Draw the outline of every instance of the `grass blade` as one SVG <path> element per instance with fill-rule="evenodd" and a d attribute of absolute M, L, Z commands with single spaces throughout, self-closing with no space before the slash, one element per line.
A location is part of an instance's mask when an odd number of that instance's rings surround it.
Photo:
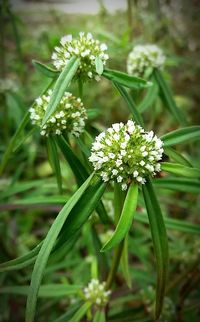
<path fill-rule="evenodd" d="M 171 163 L 167 162 L 163 162 L 162 161 L 161 166 L 162 171 L 164 171 L 172 173 L 176 175 L 185 176 L 185 177 L 194 178 L 200 178 L 200 169 L 186 166 L 179 164 Z"/>
<path fill-rule="evenodd" d="M 79 59 L 76 57 L 72 57 L 66 65 L 56 81 L 48 106 L 43 119 L 42 126 L 44 126 L 47 121 L 54 112 L 55 111 L 57 106 L 60 102 L 67 87 L 71 81 L 75 74 L 78 68 L 79 64 Z"/>
<path fill-rule="evenodd" d="M 106 251 L 112 248 L 122 240 L 124 239 L 131 226 L 134 214 L 136 209 L 138 196 L 138 185 L 134 184 L 131 184 L 129 188 L 125 199 L 124 204 L 121 215 L 116 228 L 115 231 L 111 237 L 105 244 L 101 250 L 102 251 Z"/>
<path fill-rule="evenodd" d="M 59 193 L 62 194 L 62 178 L 61 174 L 60 163 L 57 148 L 54 138 L 51 136 L 50 135 L 47 139 L 47 151 L 49 160 L 54 173 L 55 173 L 56 176 Z"/>
<path fill-rule="evenodd" d="M 85 182 L 69 200 L 60 212 L 55 220 L 48 233 L 42 245 L 35 263 L 32 275 L 30 287 L 28 296 L 27 300 L 26 315 L 26 322 L 30 322 L 34 321 L 35 312 L 38 293 L 45 267 L 52 249 L 57 238 L 68 216 L 75 205 L 81 197 L 89 185 L 94 174 L 92 174 Z"/>
<path fill-rule="evenodd" d="M 114 70 L 108 69 L 104 69 L 103 73 L 102 75 L 106 78 L 121 85 L 129 88 L 140 89 L 148 87 L 152 85 L 152 83 L 141 78 L 129 75 L 125 73 Z"/>
<path fill-rule="evenodd" d="M 124 99 L 127 104 L 128 107 L 130 111 L 133 116 L 135 122 L 138 124 L 143 126 L 143 122 L 141 117 L 133 100 L 131 97 L 123 87 L 119 84 L 115 82 L 114 83 L 115 87 L 116 87 L 120 94 Z"/>
<path fill-rule="evenodd" d="M 171 90 L 165 81 L 160 71 L 156 69 L 155 68 L 153 74 L 157 83 L 159 87 L 161 98 L 162 99 L 164 104 L 168 110 L 169 110 L 176 120 L 179 123 L 184 126 L 184 125 L 188 124 L 187 123 L 184 116 L 183 115 L 182 111 L 178 108 L 172 94 Z"/>
<path fill-rule="evenodd" d="M 156 258 L 157 274 L 156 299 L 155 316 L 157 320 L 161 313 L 164 299 L 167 280 L 168 270 L 168 244 L 165 226 L 161 210 L 156 197 L 152 184 L 149 179 L 146 184 L 142 186 L 143 194 L 147 210 L 153 243 Z"/>
<path fill-rule="evenodd" d="M 161 138 L 164 143 L 164 145 L 165 147 L 175 145 L 180 143 L 191 142 L 194 140 L 196 140 L 200 139 L 200 126 L 189 126 L 191 127 L 187 127 L 179 129 L 176 130 L 168 133 L 162 136 Z"/>

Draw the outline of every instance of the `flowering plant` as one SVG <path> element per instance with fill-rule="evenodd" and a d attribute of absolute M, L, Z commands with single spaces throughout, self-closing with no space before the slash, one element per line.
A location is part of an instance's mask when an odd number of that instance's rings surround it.
<path fill-rule="evenodd" d="M 122 290 L 119 285 L 132 289 L 132 277 L 130 271 L 128 241 L 135 238 L 135 219 L 149 225 L 143 234 L 143 228 L 140 233 L 142 238 L 147 235 L 149 240 L 151 234 L 156 266 L 155 297 L 153 291 L 154 312 L 155 320 L 160 317 L 167 302 L 165 297 L 168 281 L 169 258 L 168 253 L 168 239 L 165 226 L 168 218 L 164 217 L 158 200 L 156 186 L 173 189 L 181 187 L 182 191 L 199 191 L 200 170 L 172 147 L 199 137 L 200 130 L 198 126 L 182 127 L 162 135 L 159 139 L 148 127 L 142 114 L 144 110 L 150 107 L 149 98 L 156 86 L 174 120 L 185 124 L 184 115 L 180 116 L 171 94 L 158 69 L 164 64 L 165 57 L 156 46 L 136 47 L 128 57 L 128 70 L 130 74 L 105 68 L 108 57 L 106 44 L 93 39 L 91 34 L 80 33 L 76 40 L 70 35 L 61 38 L 61 47 L 56 47 L 52 57 L 56 71 L 39 62 L 34 62 L 35 68 L 52 81 L 28 110 L 5 152 L 2 161 L 0 171 L 5 169 L 11 156 L 24 143 L 20 136 L 31 118 L 32 128 L 27 136 L 38 130 L 47 144 L 48 157 L 57 181 L 59 190 L 58 203 L 62 207 L 43 240 L 29 253 L 1 264 L 0 271 L 10 271 L 23 269 L 34 262 L 30 285 L 2 288 L 1 293 L 14 292 L 27 295 L 26 322 L 34 322 L 38 297 L 52 295 L 65 297 L 73 295 L 78 303 L 70 312 L 66 312 L 56 320 L 79 322 L 86 316 L 90 320 L 102 322 L 112 318 L 113 301 Z M 86 110 L 84 106 L 83 83 L 87 80 L 98 80 L 100 75 L 115 86 L 129 109 L 131 116 L 127 122 L 114 123 L 100 133 L 94 123 L 85 128 Z M 80 262 L 78 276 L 80 283 L 76 284 L 66 274 L 60 283 L 41 285 L 47 266 L 55 271 L 62 261 L 69 254 L 82 234 L 80 253 L 88 256 L 86 249 L 96 254 L 91 266 L 91 272 L 84 266 L 86 276 L 91 275 L 91 281 L 87 287 L 83 287 L 84 276 Z M 67 163 L 76 182 L 65 180 L 65 173 L 60 164 Z M 109 194 L 114 216 L 109 215 L 103 203 Z M 137 102 L 134 90 L 147 92 L 147 97 L 142 97 L 141 102 Z M 145 68 L 151 67 L 152 76 L 151 81 L 136 76 L 145 76 Z M 77 89 L 72 86 L 72 79 L 77 87 L 80 98 L 72 94 Z M 52 197 L 45 190 L 46 203 Z M 181 181 L 176 176 L 183 176 L 185 181 Z M 144 309 L 142 318 L 148 318 Z M 151 267 L 144 261 L 147 271 Z M 20 281 L 27 282 L 20 275 Z M 118 273 L 121 265 L 120 280 Z M 98 216 L 91 216 L 95 211 Z M 97 136 L 92 138 L 95 131 Z M 178 225 L 176 220 L 173 225 Z M 39 197 L 36 201 L 39 205 Z M 88 87 L 92 84 L 87 82 Z M 71 253 L 74 261 L 75 256 Z"/>

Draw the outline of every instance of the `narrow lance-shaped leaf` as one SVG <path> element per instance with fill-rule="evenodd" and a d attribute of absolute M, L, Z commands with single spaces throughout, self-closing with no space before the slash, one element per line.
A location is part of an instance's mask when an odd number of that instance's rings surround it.
<path fill-rule="evenodd" d="M 138 185 L 133 183 L 129 187 L 122 211 L 121 215 L 116 228 L 113 234 L 110 239 L 106 242 L 101 251 L 106 251 L 112 248 L 125 238 L 125 237 L 131 226 L 134 215 L 136 209 L 138 196 Z"/>
<path fill-rule="evenodd" d="M 98 309 L 95 314 L 93 322 L 106 322 L 105 310 L 103 309 Z"/>
<path fill-rule="evenodd" d="M 62 98 L 67 87 L 71 81 L 75 74 L 78 68 L 79 64 L 79 58 L 75 57 L 72 57 L 68 62 L 65 67 L 60 74 L 57 80 L 56 81 L 53 91 L 43 119 L 42 126 L 45 124 L 54 112 L 55 111 L 57 106 L 60 102 Z"/>
<path fill-rule="evenodd" d="M 89 302 L 87 302 L 83 304 L 80 308 L 70 320 L 69 322 L 80 322 L 83 317 L 87 312 L 91 306 L 93 304 Z"/>
<path fill-rule="evenodd" d="M 156 69 L 155 68 L 153 74 L 155 78 L 155 79 L 159 86 L 161 98 L 163 100 L 164 104 L 166 107 L 171 113 L 174 116 L 178 123 L 179 123 L 182 125 L 186 125 L 187 123 L 184 116 L 183 115 L 182 111 L 179 109 L 178 108 L 174 99 L 171 91 L 169 87 L 165 81 L 160 71 Z"/>
<path fill-rule="evenodd" d="M 71 211 L 83 194 L 89 185 L 92 178 L 94 174 L 92 174 L 85 182 L 69 200 L 60 212 L 55 220 L 48 233 L 43 243 L 35 263 L 32 275 L 31 281 L 30 288 L 27 300 L 26 315 L 26 322 L 30 322 L 34 321 L 35 312 L 38 293 L 41 282 L 44 272 L 45 267 L 50 254 L 56 240 L 67 218 Z"/>
<path fill-rule="evenodd" d="M 184 220 L 179 220 L 165 217 L 164 220 L 166 228 L 172 230 L 179 231 L 187 233 L 195 234 L 200 235 L 200 225 L 195 224 L 188 222 Z M 148 218 L 145 214 L 140 213 L 136 213 L 135 215 L 135 219 L 140 222 L 147 224 L 149 223 Z"/>
<path fill-rule="evenodd" d="M 61 247 L 65 247 L 65 251 L 68 252 L 68 247 L 71 248 L 71 240 L 73 245 L 73 238 L 76 237 L 75 235 L 86 221 L 90 215 L 95 209 L 105 189 L 105 184 L 100 182 L 95 185 L 89 187 L 84 195 L 75 206 L 70 213 L 63 228 L 54 248 L 52 251 L 52 257 L 56 252 L 56 256 Z M 16 270 L 26 267 L 35 262 L 38 253 L 41 248 L 43 241 L 27 254 L 10 261 L 0 264 L 0 272 Z"/>
<path fill-rule="evenodd" d="M 27 111 L 22 120 L 14 135 L 10 141 L 8 146 L 3 156 L 0 167 L 0 175 L 3 172 L 13 151 L 14 148 L 17 143 L 17 141 L 25 127 L 28 123 L 29 119 L 29 112 Z"/>
<path fill-rule="evenodd" d="M 200 193 L 200 184 L 199 180 L 195 179 L 183 178 L 173 177 L 165 176 L 167 177 L 156 179 L 154 179 L 154 185 L 157 187 L 171 190 L 178 191 L 193 193 Z"/>
<path fill-rule="evenodd" d="M 177 144 L 188 142 L 192 142 L 191 141 L 200 139 L 200 126 L 191 126 L 189 127 L 181 128 L 174 131 L 168 133 L 162 136 L 161 138 L 164 143 L 165 148 L 166 147 L 171 146 Z"/>
<path fill-rule="evenodd" d="M 148 88 L 146 94 L 144 98 L 138 106 L 138 111 L 141 113 L 145 111 L 150 107 L 152 106 L 152 105 L 155 101 L 158 95 L 158 86 L 156 82 L 154 81 L 152 86 Z"/>
<path fill-rule="evenodd" d="M 69 164 L 76 178 L 77 182 L 78 185 L 80 186 L 88 176 L 88 172 L 86 170 L 83 166 L 81 162 L 73 151 L 70 146 L 62 136 L 57 136 L 56 141 L 65 158 Z"/>
<path fill-rule="evenodd" d="M 164 153 L 169 156 L 170 159 L 186 166 L 192 167 L 192 165 L 186 158 L 186 157 L 181 154 L 174 149 L 170 147 L 165 147 L 164 145 Z"/>
<path fill-rule="evenodd" d="M 104 69 L 103 63 L 100 57 L 98 57 L 100 56 L 96 57 L 95 62 L 96 70 L 97 74 L 101 75 L 103 73 L 103 69 Z"/>
<path fill-rule="evenodd" d="M 59 193 L 62 194 L 62 178 L 61 174 L 60 163 L 57 148 L 54 138 L 51 136 L 50 135 L 47 139 L 47 150 L 50 163 L 53 170 L 56 176 L 58 187 Z"/>
<path fill-rule="evenodd" d="M 132 287 L 131 277 L 129 268 L 128 251 L 128 234 L 127 234 L 124 241 L 123 249 L 120 263 L 121 265 L 122 270 L 124 277 L 126 281 L 127 286 L 130 288 Z"/>
<path fill-rule="evenodd" d="M 36 69 L 37 70 L 42 74 L 48 77 L 49 78 L 54 78 L 58 77 L 58 76 L 60 73 L 60 71 L 55 70 L 44 64 L 38 61 L 34 60 L 32 60 L 32 63 L 33 65 Z"/>
<path fill-rule="evenodd" d="M 189 167 L 179 164 L 166 162 L 162 162 L 161 165 L 161 169 L 164 171 L 172 173 L 178 175 L 191 178 L 200 178 L 200 170 L 199 168 Z"/>
<path fill-rule="evenodd" d="M 43 298 L 48 298 L 61 297 L 74 294 L 77 294 L 80 290 L 82 286 L 80 285 L 75 285 L 55 284 L 47 284 L 41 286 L 38 295 L 38 297 Z M 4 287 L 0 289 L 0 294 L 10 294 L 27 295 L 29 290 L 29 286 L 12 286 L 8 287 Z"/>
<path fill-rule="evenodd" d="M 104 69 L 103 73 L 102 75 L 106 78 L 112 81 L 120 84 L 126 87 L 131 88 L 140 89 L 148 87 L 152 85 L 152 83 L 141 78 L 129 75 L 125 73 L 114 70 L 108 69 Z"/>
<path fill-rule="evenodd" d="M 19 147 L 18 141 L 24 129 L 28 123 L 29 119 L 29 111 L 27 111 L 24 116 L 15 133 L 10 141 L 10 142 L 3 156 L 0 167 L 0 174 L 3 172 L 8 162 L 8 161 L 16 147 L 16 145 L 18 149 Z M 42 92 L 43 95 L 48 89 L 53 84 L 54 80 L 53 81 L 51 80 L 49 84 L 47 86 Z"/>
<path fill-rule="evenodd" d="M 89 175 L 88 171 L 71 148 L 64 138 L 59 136 L 56 140 L 58 145 L 61 150 L 63 154 L 63 155 L 69 164 L 76 178 L 77 184 L 80 186 L 86 179 Z M 96 209 L 99 216 L 103 223 L 107 223 L 110 221 L 104 206 L 102 202 L 100 202 Z"/>
<path fill-rule="evenodd" d="M 149 179 L 143 187 L 142 186 L 144 198 L 147 210 L 153 243 L 155 255 L 156 256 L 157 276 L 156 297 L 156 301 L 155 316 L 157 320 L 161 313 L 165 294 L 168 272 L 168 244 L 165 226 L 160 207 L 157 200 L 152 184 Z"/>
<path fill-rule="evenodd" d="M 124 99 L 127 104 L 128 107 L 130 111 L 133 116 L 135 122 L 138 124 L 143 126 L 143 121 L 141 116 L 137 110 L 137 108 L 132 98 L 123 87 L 119 84 L 115 82 L 114 83 L 115 87 L 117 88 L 120 94 Z"/>

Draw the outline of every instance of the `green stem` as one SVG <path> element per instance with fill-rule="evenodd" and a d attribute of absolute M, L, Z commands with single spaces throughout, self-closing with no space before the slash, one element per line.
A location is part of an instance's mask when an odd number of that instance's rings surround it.
<path fill-rule="evenodd" d="M 81 99 L 82 101 L 83 97 L 83 84 L 81 79 L 79 77 L 78 82 L 78 86 L 79 96 Z"/>
<path fill-rule="evenodd" d="M 123 249 L 124 244 L 124 240 L 122 240 L 116 248 L 115 251 L 111 267 L 106 283 L 106 289 L 110 289 L 112 285 L 116 275 L 120 261 Z"/>
<path fill-rule="evenodd" d="M 124 239 L 123 239 L 116 248 L 114 252 L 113 260 L 111 266 L 106 283 L 106 288 L 109 289 L 112 285 L 116 275 L 120 261 L 124 245 Z M 118 221 L 122 210 L 126 194 L 126 193 L 122 191 L 119 184 L 115 183 L 114 188 L 114 209 L 115 223 L 116 225 Z"/>

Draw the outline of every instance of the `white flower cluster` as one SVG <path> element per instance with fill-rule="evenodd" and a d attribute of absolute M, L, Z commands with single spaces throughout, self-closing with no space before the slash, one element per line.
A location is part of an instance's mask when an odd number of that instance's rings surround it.
<path fill-rule="evenodd" d="M 41 127 L 41 136 L 48 136 L 49 134 L 60 135 L 65 131 L 74 135 L 78 137 L 83 130 L 85 125 L 85 121 L 87 117 L 85 108 L 84 108 L 80 98 L 76 98 L 70 92 L 65 92 L 59 104 L 58 105 L 56 111 L 52 115 L 45 125 L 42 128 L 41 125 L 50 99 L 51 93 L 52 95 L 52 90 L 48 90 L 47 95 L 44 95 L 36 99 L 34 106 L 29 109 L 30 113 L 30 117 L 32 121 L 32 123 L 37 125 Z"/>
<path fill-rule="evenodd" d="M 103 181 L 106 182 L 110 180 L 121 184 L 122 190 L 126 190 L 129 184 L 134 181 L 143 184 L 146 182 L 145 177 L 150 175 L 153 176 L 162 169 L 158 161 L 162 159 L 163 147 L 162 149 L 163 142 L 152 132 L 154 131 L 147 132 L 140 126 L 135 124 L 133 121 L 129 120 L 127 124 L 119 123 L 113 124 L 112 127 L 103 132 L 97 136 L 92 146 L 92 152 L 89 161 L 92 162 L 94 168 L 98 175 L 100 175 Z"/>
<path fill-rule="evenodd" d="M 111 293 L 111 291 L 105 289 L 105 282 L 101 283 L 96 279 L 92 279 L 86 288 L 84 288 L 84 297 L 86 301 L 89 301 L 98 306 L 104 306 L 107 304 L 109 297 L 109 296 Z"/>
<path fill-rule="evenodd" d="M 158 46 L 154 45 L 146 44 L 148 45 L 139 45 L 135 46 L 131 52 L 129 54 L 127 61 L 127 70 L 129 74 L 138 76 L 143 77 L 148 76 L 152 72 L 154 68 L 159 68 L 159 69 L 163 67 L 166 58 L 163 53 L 163 52 Z"/>
<path fill-rule="evenodd" d="M 79 38 L 73 39 L 72 35 L 67 35 L 61 38 L 60 42 L 62 46 L 58 47 L 55 47 L 55 50 L 52 55 L 53 63 L 57 70 L 61 70 L 63 69 L 71 57 L 75 56 L 80 58 L 80 63 L 77 72 L 76 76 L 84 81 L 90 79 L 94 79 L 98 81 L 101 80 L 99 76 L 96 72 L 95 61 L 98 56 L 102 61 L 104 66 L 109 57 L 107 53 L 105 53 L 107 49 L 107 45 L 98 41 L 100 40 L 94 40 L 91 33 L 84 34 L 84 32 L 79 32 Z"/>

